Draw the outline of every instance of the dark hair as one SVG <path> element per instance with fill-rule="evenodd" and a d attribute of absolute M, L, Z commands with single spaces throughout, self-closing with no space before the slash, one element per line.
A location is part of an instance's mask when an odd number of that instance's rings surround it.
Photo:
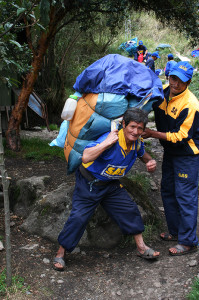
<path fill-rule="evenodd" d="M 139 123 L 143 122 L 144 124 L 144 129 L 148 121 L 148 116 L 146 112 L 138 108 L 130 108 L 128 109 L 127 109 L 123 116 L 123 121 L 124 119 L 125 126 L 129 126 L 127 125 L 132 121 Z"/>

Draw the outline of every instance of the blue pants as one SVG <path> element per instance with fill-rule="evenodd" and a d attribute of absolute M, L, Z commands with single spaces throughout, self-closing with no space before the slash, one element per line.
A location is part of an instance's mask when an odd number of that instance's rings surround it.
<path fill-rule="evenodd" d="M 91 192 L 88 182 L 81 174 L 78 169 L 76 172 L 76 183 L 73 196 L 72 209 L 69 217 L 58 237 L 59 244 L 65 248 L 69 253 L 75 248 L 82 236 L 90 219 L 98 205 L 101 204 L 110 217 L 117 223 L 124 234 L 131 234 L 133 235 L 138 234 L 144 231 L 144 225 L 139 211 L 135 202 L 133 202 L 125 189 L 121 187 L 120 182 L 116 180 L 113 182 L 106 185 L 98 185 L 94 184 Z"/>
<path fill-rule="evenodd" d="M 198 179 L 199 159 L 199 155 L 187 156 L 171 156 L 167 154 L 164 154 L 163 162 L 162 167 L 162 175 L 161 192 L 168 228 L 170 234 L 178 236 L 178 243 L 184 245 L 190 246 L 198 244 L 198 239 L 196 235 L 197 223 L 198 201 Z"/>

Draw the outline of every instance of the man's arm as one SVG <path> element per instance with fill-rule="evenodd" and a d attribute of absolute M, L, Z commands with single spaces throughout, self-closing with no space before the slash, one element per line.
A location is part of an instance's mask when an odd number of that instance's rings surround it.
<path fill-rule="evenodd" d="M 142 138 L 144 138 L 145 139 L 150 137 L 164 140 L 167 140 L 166 135 L 166 133 L 162 132 L 161 132 L 147 128 L 145 128 L 145 130 L 142 134 Z"/>
<path fill-rule="evenodd" d="M 146 49 L 144 54 L 143 57 L 147 57 L 146 56 L 148 52 L 148 50 Z"/>
<path fill-rule="evenodd" d="M 99 144 L 95 146 L 90 148 L 86 148 L 83 152 L 82 161 L 84 163 L 88 163 L 95 160 L 96 159 L 106 150 L 109 148 L 118 141 L 118 130 L 114 130 L 112 131 L 111 131 L 105 140 Z"/>
<path fill-rule="evenodd" d="M 140 157 L 140 160 L 145 163 L 146 167 L 148 172 L 154 172 L 156 168 L 156 161 L 153 159 L 152 158 L 146 151 L 142 157 Z"/>

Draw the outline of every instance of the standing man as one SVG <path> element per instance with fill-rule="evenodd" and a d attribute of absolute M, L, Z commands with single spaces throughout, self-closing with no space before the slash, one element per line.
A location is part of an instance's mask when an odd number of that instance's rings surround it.
<path fill-rule="evenodd" d="M 148 259 L 154 259 L 159 256 L 159 252 L 156 252 L 145 245 L 142 235 L 144 229 L 144 225 L 139 211 L 135 202 L 133 202 L 127 192 L 121 185 L 119 179 L 125 175 L 131 168 L 138 156 L 146 165 L 147 171 L 152 172 L 156 169 L 156 162 L 144 149 L 144 144 L 140 136 L 143 132 L 148 119 L 146 113 L 139 109 L 128 109 L 124 114 L 122 123 L 123 127 L 119 132 L 116 129 L 103 135 L 95 142 L 90 143 L 84 150 L 82 158 L 82 164 L 76 173 L 76 182 L 72 205 L 72 211 L 58 238 L 60 246 L 53 264 L 54 269 L 61 271 L 65 268 L 64 256 L 65 251 L 72 252 L 78 243 L 82 236 L 90 219 L 98 205 L 101 204 L 110 217 L 118 224 L 124 234 L 133 234 L 137 247 L 137 253 L 140 257 Z"/>
<path fill-rule="evenodd" d="M 179 62 L 173 68 L 170 73 L 169 80 L 169 86 L 164 91 L 164 100 L 156 102 L 153 106 L 155 114 L 155 119 L 157 131 L 146 128 L 143 138 L 151 137 L 160 139 L 160 142 L 164 148 L 164 152 L 162 168 L 162 172 L 161 193 L 164 206 L 166 219 L 168 227 L 168 233 L 162 233 L 160 236 L 163 240 L 170 241 L 178 240 L 178 244 L 168 250 L 171 255 L 181 255 L 197 251 L 198 239 L 196 235 L 198 203 L 198 180 L 199 158 L 199 104 L 198 100 L 188 89 L 193 73 L 193 67 L 187 62 Z"/>
<path fill-rule="evenodd" d="M 148 51 L 145 45 L 143 45 L 143 41 L 139 41 L 139 43 L 136 49 L 136 52 L 134 56 L 134 60 L 138 61 L 138 56 L 141 54 L 143 54 L 143 61 L 146 61 L 148 58 Z"/>
<path fill-rule="evenodd" d="M 177 62 L 175 61 L 174 60 L 173 54 L 169 53 L 171 54 L 168 54 L 168 61 L 166 65 L 165 72 L 166 80 L 168 80 L 168 77 L 170 73 L 172 68 L 174 67 Z"/>
<path fill-rule="evenodd" d="M 155 61 L 159 58 L 161 57 L 159 56 L 158 52 L 153 52 L 151 56 L 152 57 L 149 57 L 145 64 L 145 66 L 149 68 L 155 73 Z"/>

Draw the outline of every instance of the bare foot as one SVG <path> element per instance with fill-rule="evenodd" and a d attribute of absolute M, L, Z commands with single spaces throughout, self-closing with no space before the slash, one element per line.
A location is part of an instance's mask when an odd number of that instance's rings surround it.
<path fill-rule="evenodd" d="M 178 253 L 182 253 L 190 250 L 192 248 L 190 246 L 180 245 L 186 250 L 181 250 L 181 251 L 177 248 L 176 247 L 176 246 L 173 247 L 169 249 L 169 252 L 174 254 Z"/>
<path fill-rule="evenodd" d="M 65 250 L 61 245 L 60 248 L 59 247 L 58 251 L 56 255 L 56 258 L 60 258 L 64 259 Z M 55 268 L 58 269 L 62 270 L 64 268 L 63 264 L 62 264 L 58 262 L 55 262 L 53 263 Z"/>
<path fill-rule="evenodd" d="M 160 234 L 160 236 L 163 240 L 168 241 L 177 241 L 177 235 L 172 235 L 166 232 L 164 232 Z"/>
<path fill-rule="evenodd" d="M 151 249 L 147 246 L 143 247 L 145 248 L 138 248 L 137 246 L 137 249 L 140 254 L 144 254 L 147 249 Z M 154 251 L 153 256 L 154 258 L 159 257 L 160 253 L 161 252 Z"/>

